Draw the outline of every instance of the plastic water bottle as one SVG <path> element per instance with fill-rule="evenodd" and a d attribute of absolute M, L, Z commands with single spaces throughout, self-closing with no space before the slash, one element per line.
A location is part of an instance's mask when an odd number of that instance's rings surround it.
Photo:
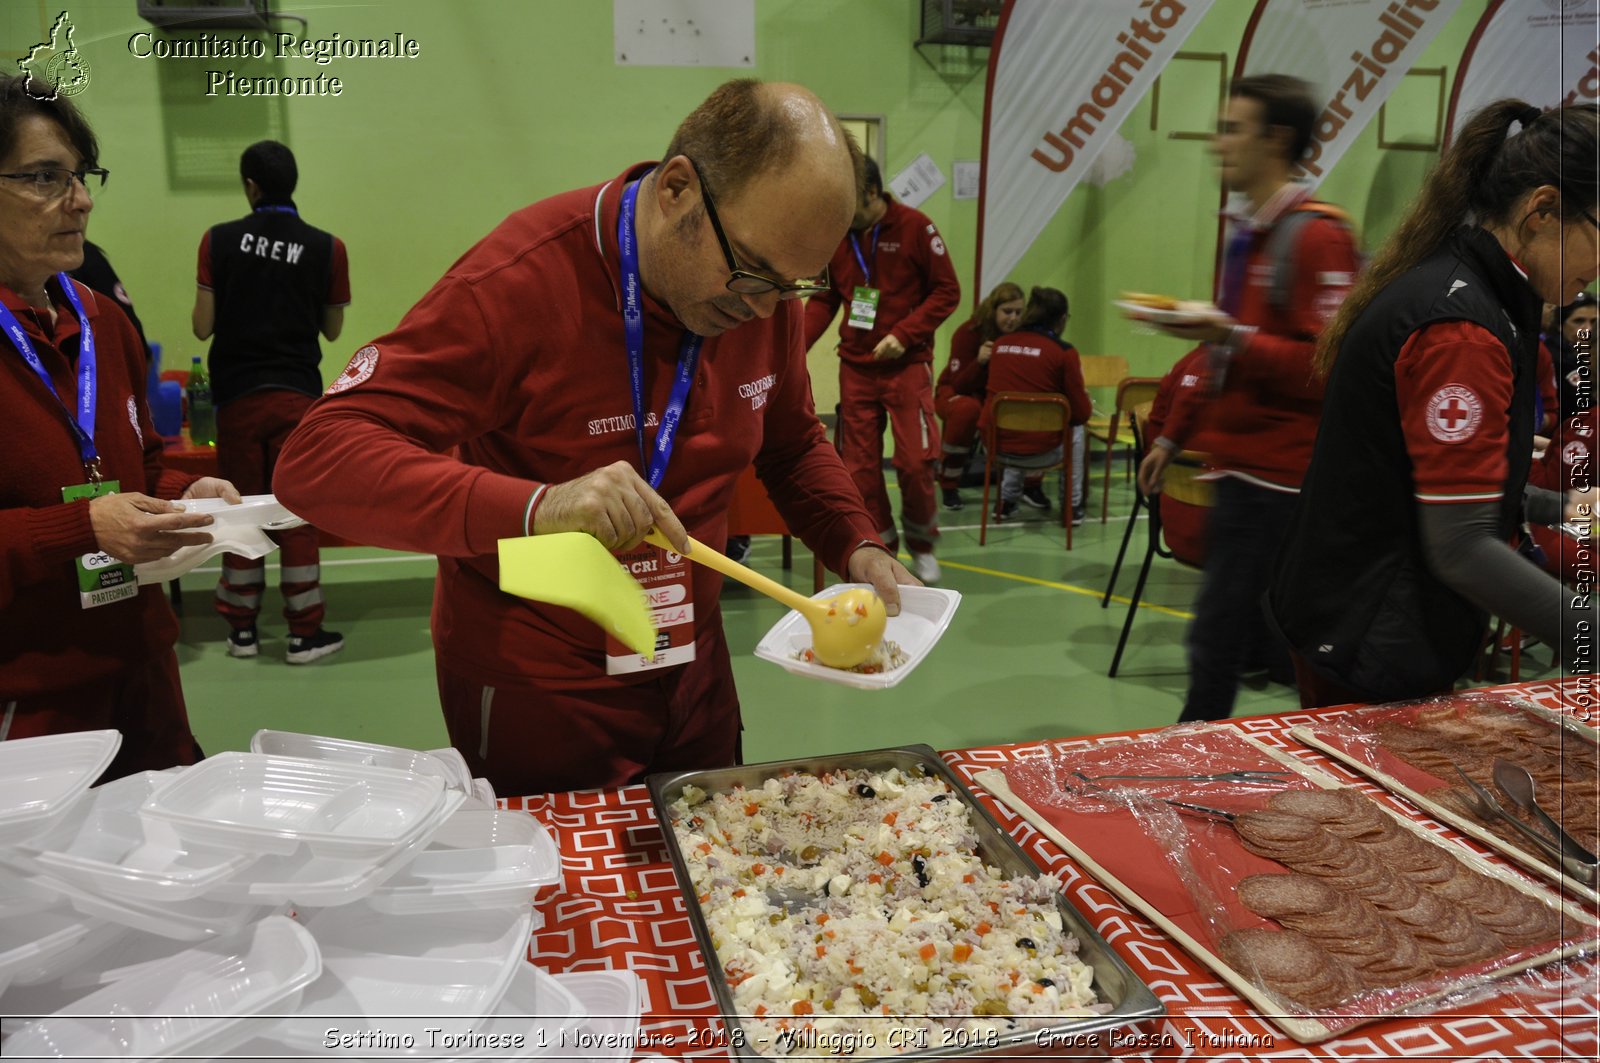
<path fill-rule="evenodd" d="M 216 442 L 216 417 L 212 399 L 211 386 L 200 356 L 192 358 L 192 365 L 187 386 L 190 438 L 194 445 L 214 446 Z"/>

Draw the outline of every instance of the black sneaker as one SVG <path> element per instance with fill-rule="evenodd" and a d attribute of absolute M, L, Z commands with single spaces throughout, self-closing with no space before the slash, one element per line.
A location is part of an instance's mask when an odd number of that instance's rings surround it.
<path fill-rule="evenodd" d="M 732 536 L 728 539 L 725 551 L 726 556 L 737 562 L 744 563 L 751 551 L 751 536 Z"/>
<path fill-rule="evenodd" d="M 964 507 L 964 502 L 958 490 L 954 488 L 944 488 L 942 494 L 942 504 L 944 509 L 950 511 L 961 511 Z"/>
<path fill-rule="evenodd" d="M 1084 524 L 1086 517 L 1086 505 L 1082 504 L 1073 507 L 1072 514 L 1072 522 L 1073 526 L 1078 526 Z"/>
<path fill-rule="evenodd" d="M 286 658 L 288 664 L 306 664 L 339 651 L 344 647 L 342 634 L 324 629 L 320 629 L 313 634 L 306 636 L 290 636 Z"/>
<path fill-rule="evenodd" d="M 1051 503 L 1043 492 L 1042 487 L 1038 485 L 1029 485 L 1024 487 L 1021 499 L 1021 503 L 1042 511 L 1049 511 Z"/>
<path fill-rule="evenodd" d="M 255 657 L 259 652 L 259 639 L 257 630 L 254 626 L 243 629 L 236 629 L 229 633 L 227 651 L 229 656 L 239 658 Z"/>
<path fill-rule="evenodd" d="M 993 518 L 997 523 L 1002 523 L 1014 517 L 1018 508 L 1018 501 L 1001 501 L 997 507 L 995 512 Z"/>

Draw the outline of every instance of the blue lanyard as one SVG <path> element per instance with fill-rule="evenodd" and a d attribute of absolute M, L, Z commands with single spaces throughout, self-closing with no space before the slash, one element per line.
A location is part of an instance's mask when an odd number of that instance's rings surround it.
<path fill-rule="evenodd" d="M 647 481 L 652 488 L 658 488 L 663 479 L 673 450 L 676 430 L 686 404 L 696 371 L 704 338 L 686 330 L 681 339 L 675 380 L 648 459 L 644 440 L 643 377 L 644 330 L 640 296 L 641 290 L 634 218 L 639 182 L 635 180 L 623 193 L 618 221 L 618 242 L 621 260 L 624 333 L 628 356 L 636 434 Z"/>
<path fill-rule="evenodd" d="M 261 213 L 265 212 L 290 214 L 298 217 L 298 212 L 296 208 L 292 206 L 280 205 L 264 205 L 253 208 L 255 213 Z"/>
<path fill-rule="evenodd" d="M 871 287 L 871 272 L 859 246 L 856 233 L 851 230 L 850 239 L 855 258 L 864 275 L 864 285 Z M 872 235 L 871 256 L 874 266 L 876 259 L 876 249 L 878 241 L 879 230 L 881 222 L 873 225 Z"/>
<path fill-rule="evenodd" d="M 24 360 L 44 384 L 46 390 L 66 412 L 77 442 L 85 469 L 96 483 L 100 479 L 98 454 L 94 441 L 96 413 L 97 379 L 96 344 L 92 327 L 71 279 L 63 272 L 56 276 L 79 321 L 80 331 L 76 419 L 62 402 L 48 371 L 44 367 L 20 322 L 8 307 L 0 302 L 0 324 Z"/>

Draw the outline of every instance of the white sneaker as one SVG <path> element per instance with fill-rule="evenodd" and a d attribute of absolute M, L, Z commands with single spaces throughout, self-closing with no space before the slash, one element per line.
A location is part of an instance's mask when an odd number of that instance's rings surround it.
<path fill-rule="evenodd" d="M 920 552 L 912 551 L 911 556 L 911 571 L 924 585 L 935 585 L 941 579 L 941 569 L 933 552 Z"/>

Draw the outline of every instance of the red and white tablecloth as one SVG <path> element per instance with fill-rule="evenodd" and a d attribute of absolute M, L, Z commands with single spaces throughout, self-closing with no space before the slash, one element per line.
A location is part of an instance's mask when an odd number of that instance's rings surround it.
<path fill-rule="evenodd" d="M 1364 1026 L 1340 1038 L 1309 1046 L 1290 1040 L 1253 1013 L 1247 1004 L 1165 935 L 1085 874 L 1059 847 L 974 785 L 978 798 L 1042 869 L 1059 875 L 1071 901 L 1165 1003 L 1168 1017 L 1126 1030 L 1112 1048 L 1117 1059 L 1405 1059 L 1559 1061 L 1600 1059 L 1600 967 L 1591 959 L 1570 965 L 1577 989 L 1559 998 L 1508 991 L 1463 1008 Z M 630 969 L 645 986 L 639 1051 L 677 1058 L 726 1057 L 729 1033 L 720 1017 L 645 787 L 509 799 L 508 807 L 530 810 L 558 834 L 565 878 L 555 894 L 539 900 L 546 924 L 533 938 L 533 959 L 550 971 Z M 1372 784 L 1285 734 L 1294 725 L 1345 715 L 1345 709 L 1238 718 L 1230 724 L 1351 784 L 1378 794 Z M 1588 677 L 1498 687 L 1593 725 L 1600 716 L 1600 682 Z M 1003 766 L 1040 743 L 949 751 L 943 756 L 967 782 L 983 770 Z M 1066 750 L 1134 736 L 1130 734 L 1062 739 L 1045 745 Z"/>

